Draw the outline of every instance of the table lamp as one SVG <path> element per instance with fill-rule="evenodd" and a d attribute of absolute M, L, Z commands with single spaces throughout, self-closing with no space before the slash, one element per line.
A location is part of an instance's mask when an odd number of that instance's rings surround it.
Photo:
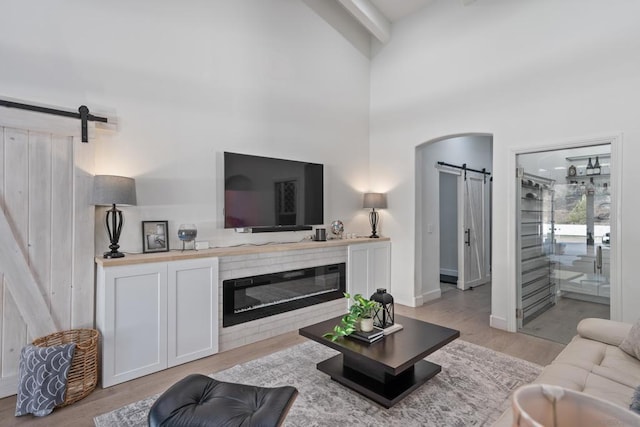
<path fill-rule="evenodd" d="M 104 258 L 118 258 L 126 256 L 118 251 L 119 245 L 118 243 L 122 229 L 123 223 L 123 216 L 121 211 L 116 208 L 116 204 L 123 205 L 136 205 L 136 198 L 135 179 L 126 177 L 109 175 L 96 175 L 94 178 L 93 197 L 92 204 L 100 206 L 113 206 L 106 213 L 105 221 L 110 241 L 110 251 L 104 253 Z"/>
<path fill-rule="evenodd" d="M 369 215 L 370 224 L 372 229 L 372 234 L 368 237 L 373 238 L 380 238 L 377 234 L 377 227 L 379 220 L 379 213 L 375 210 L 376 208 L 381 209 L 387 208 L 386 194 L 382 193 L 365 193 L 364 195 L 363 208 L 371 208 L 372 210 Z"/>

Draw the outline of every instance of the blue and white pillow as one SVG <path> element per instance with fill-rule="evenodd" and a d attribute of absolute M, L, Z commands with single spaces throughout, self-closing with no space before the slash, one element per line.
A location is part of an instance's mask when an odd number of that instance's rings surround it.
<path fill-rule="evenodd" d="M 50 414 L 56 406 L 64 402 L 68 375 L 76 345 L 75 343 L 44 347 L 29 345 L 22 348 L 19 369 L 18 388 L 15 417 L 31 413 L 37 416 L 44 416 Z"/>
<path fill-rule="evenodd" d="M 632 400 L 630 407 L 630 409 L 638 413 L 640 413 L 640 386 L 638 386 L 635 390 L 633 395 Z"/>

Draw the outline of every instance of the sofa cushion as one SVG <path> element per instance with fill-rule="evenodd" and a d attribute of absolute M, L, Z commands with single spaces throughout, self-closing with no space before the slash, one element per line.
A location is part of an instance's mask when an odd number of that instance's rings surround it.
<path fill-rule="evenodd" d="M 584 391 L 590 371 L 585 369 L 568 364 L 554 362 L 544 368 L 542 372 L 533 383 L 554 385 L 577 391 Z"/>
<path fill-rule="evenodd" d="M 635 388 L 640 382 L 640 360 L 633 357 L 622 351 L 618 347 L 610 346 L 606 349 L 605 356 L 599 366 L 592 368 L 594 373 L 620 383 L 628 387 Z"/>
<path fill-rule="evenodd" d="M 552 363 L 560 363 L 575 366 L 590 371 L 597 365 L 600 365 L 605 356 L 608 345 L 600 342 L 584 338 L 580 336 L 575 336 L 572 340 L 554 360 Z"/>
<path fill-rule="evenodd" d="M 628 408 L 631 402 L 634 389 L 604 377 L 594 374 L 589 374 L 583 392 L 621 406 Z"/>
<path fill-rule="evenodd" d="M 640 359 L 640 319 L 638 319 L 632 327 L 622 342 L 619 347 L 624 351 L 637 359 Z"/>
<path fill-rule="evenodd" d="M 576 330 L 581 337 L 616 346 L 620 345 L 629 332 L 631 328 L 630 324 L 605 319 L 595 318 L 586 318 L 579 322 Z"/>

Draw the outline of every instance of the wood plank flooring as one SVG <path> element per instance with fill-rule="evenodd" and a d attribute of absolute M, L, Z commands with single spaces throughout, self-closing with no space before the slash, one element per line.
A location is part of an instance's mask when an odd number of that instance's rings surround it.
<path fill-rule="evenodd" d="M 0 426 L 63 426 L 67 427 L 86 426 L 93 426 L 93 417 L 165 390 L 171 385 L 190 373 L 210 374 L 306 341 L 297 332 L 292 332 L 160 372 L 105 389 L 98 388 L 86 398 L 68 407 L 55 410 L 51 415 L 41 418 L 30 416 L 14 417 L 16 396 L 0 399 Z M 464 292 L 447 287 L 441 298 L 417 308 L 396 305 L 396 313 L 461 330 L 461 339 L 543 365 L 549 363 L 565 347 L 560 344 L 527 335 L 510 333 L 490 328 L 489 321 L 491 299 L 489 284 Z"/>

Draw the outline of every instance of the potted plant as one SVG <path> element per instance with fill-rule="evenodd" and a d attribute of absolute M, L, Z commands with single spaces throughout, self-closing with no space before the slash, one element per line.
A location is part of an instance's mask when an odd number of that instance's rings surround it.
<path fill-rule="evenodd" d="M 344 336 L 348 336 L 358 329 L 358 325 L 363 332 L 368 332 L 373 330 L 373 316 L 374 312 L 378 307 L 379 303 L 365 298 L 360 294 L 353 295 L 353 300 L 348 312 L 341 320 L 340 324 L 336 325 L 332 331 L 323 335 L 325 337 L 335 341 Z M 350 294 L 344 293 L 345 298 L 350 299 L 352 298 Z"/>

